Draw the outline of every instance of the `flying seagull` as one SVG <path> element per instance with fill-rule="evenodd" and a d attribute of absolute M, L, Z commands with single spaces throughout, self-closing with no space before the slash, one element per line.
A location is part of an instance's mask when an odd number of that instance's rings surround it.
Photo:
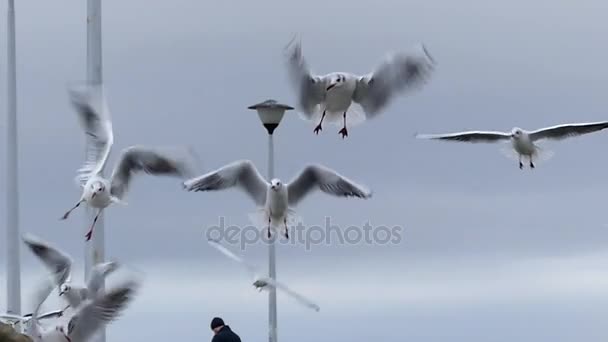
<path fill-rule="evenodd" d="M 70 97 L 79 117 L 87 138 L 86 147 L 87 151 L 85 164 L 78 170 L 77 182 L 82 189 L 81 197 L 74 207 L 65 213 L 61 219 L 66 220 L 70 213 L 85 202 L 90 206 L 97 209 L 97 213 L 89 230 L 86 235 L 86 241 L 90 240 L 92 235 L 94 226 L 103 210 L 113 203 L 121 203 L 128 189 L 132 176 L 137 173 L 142 172 L 153 175 L 175 176 L 186 177 L 188 170 L 186 163 L 141 146 L 132 146 L 123 150 L 110 178 L 106 179 L 101 174 L 107 162 L 113 142 L 113 134 L 109 111 L 103 93 L 102 86 L 90 86 L 83 89 L 70 89 Z"/>
<path fill-rule="evenodd" d="M 73 342 L 86 342 L 96 333 L 102 328 L 117 318 L 124 311 L 135 295 L 139 286 L 138 282 L 130 280 L 94 298 L 88 300 L 82 304 L 69 321 L 67 328 L 62 325 L 56 325 L 52 327 L 46 327 L 40 326 L 36 320 L 30 320 L 26 332 L 35 342 L 54 342 L 58 341 Z M 34 316 L 38 312 L 40 305 L 35 309 Z M 40 304 L 45 300 L 38 301 Z"/>
<path fill-rule="evenodd" d="M 274 280 L 268 277 L 262 276 L 258 273 L 256 267 L 248 263 L 225 247 L 215 240 L 209 239 L 208 243 L 213 247 L 231 259 L 243 265 L 253 278 L 253 286 L 259 291 L 261 291 L 269 286 L 273 287 L 284 292 L 305 306 L 318 312 L 321 308 L 319 306 L 305 297 L 293 291 L 285 285 Z"/>
<path fill-rule="evenodd" d="M 349 135 L 346 125 L 347 115 L 351 123 L 375 117 L 383 110 L 396 95 L 421 87 L 429 79 L 434 67 L 435 63 L 424 45 L 421 45 L 422 54 L 407 54 L 403 53 L 389 54 L 371 73 L 361 76 L 346 72 L 334 72 L 324 75 L 315 75 L 310 69 L 303 56 L 300 41 L 294 42 L 295 38 L 287 46 L 287 61 L 289 78 L 297 93 L 299 108 L 304 119 L 309 120 L 320 120 L 314 131 L 317 135 L 322 129 L 323 120 L 338 123 L 342 122 L 343 127 L 339 132 L 343 138 Z M 363 113 L 358 112 L 352 107 L 353 101 L 362 107 Z"/>
<path fill-rule="evenodd" d="M 91 271 L 90 278 L 85 287 L 71 285 L 71 270 L 72 260 L 68 255 L 54 247 L 44 242 L 30 234 L 26 234 L 23 238 L 24 242 L 29 248 L 51 272 L 55 285 L 59 287 L 59 295 L 64 298 L 71 308 L 74 310 L 80 306 L 83 302 L 98 295 L 104 280 L 107 276 L 118 268 L 118 263 L 113 261 L 96 264 Z"/>
<path fill-rule="evenodd" d="M 531 131 L 527 131 L 517 127 L 512 129 L 510 133 L 491 131 L 473 131 L 444 134 L 430 134 L 416 135 L 417 138 L 476 143 L 484 142 L 489 143 L 510 141 L 513 148 L 518 156 L 519 164 L 519 168 L 523 169 L 522 157 L 528 157 L 530 168 L 535 168 L 534 161 L 540 154 L 540 148 L 534 143 L 543 139 L 561 140 L 570 137 L 596 132 L 608 128 L 608 121 L 601 122 L 585 123 L 574 123 L 558 125 Z"/>
<path fill-rule="evenodd" d="M 207 191 L 222 190 L 233 187 L 238 187 L 251 197 L 259 208 L 261 207 L 268 222 L 268 235 L 270 239 L 270 229 L 273 223 L 283 222 L 285 230 L 285 237 L 289 239 L 287 224 L 288 215 L 292 212 L 290 208 L 296 205 L 313 190 L 320 190 L 328 194 L 339 197 L 356 197 L 366 199 L 371 197 L 372 193 L 366 188 L 355 183 L 332 170 L 319 165 L 309 165 L 288 184 L 284 184 L 278 179 L 273 179 L 269 182 L 260 174 L 252 162 L 248 160 L 240 160 L 229 164 L 219 169 L 184 182 L 184 188 L 189 191 Z"/>

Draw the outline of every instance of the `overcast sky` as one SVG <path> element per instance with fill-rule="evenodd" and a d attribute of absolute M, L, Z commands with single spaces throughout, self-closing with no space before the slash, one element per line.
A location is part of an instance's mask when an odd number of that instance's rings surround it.
<path fill-rule="evenodd" d="M 281 341 L 363 340 L 470 341 L 605 341 L 608 310 L 608 219 L 604 217 L 608 134 L 600 133 L 544 146 L 556 154 L 533 170 L 519 170 L 517 162 L 504 157 L 499 145 L 463 145 L 414 140 L 412 135 L 473 129 L 508 130 L 515 126 L 530 130 L 559 123 L 606 120 L 607 4 L 603 0 L 563 1 L 520 0 L 493 2 L 476 0 L 336 1 L 195 1 L 104 0 L 103 5 L 103 61 L 106 94 L 113 119 L 115 141 L 110 168 L 121 149 L 136 144 L 151 146 L 194 146 L 201 160 L 200 173 L 238 159 L 250 159 L 266 174 L 266 136 L 255 113 L 245 108 L 270 97 L 295 106 L 281 52 L 295 32 L 301 35 L 304 53 L 315 72 L 349 71 L 361 74 L 369 72 L 390 51 L 410 51 L 423 41 L 439 65 L 423 90 L 396 99 L 380 117 L 350 129 L 348 139 L 341 140 L 337 127 L 327 125 L 318 137 L 313 134 L 314 123 L 301 121 L 296 112 L 289 112 L 276 132 L 276 176 L 288 181 L 307 163 L 321 163 L 375 190 L 372 200 L 343 200 L 316 193 L 302 202 L 297 211 L 308 225 L 322 225 L 326 217 L 341 228 L 367 223 L 402 228 L 398 245 L 363 244 L 278 247 L 278 278 L 319 303 L 321 310 L 318 314 L 279 294 L 279 337 Z M 211 317 L 221 315 L 246 342 L 267 339 L 267 296 L 254 291 L 247 273 L 206 245 L 204 231 L 224 217 L 229 224 L 246 225 L 255 205 L 240 192 L 186 193 L 175 179 L 143 177 L 134 181 L 125 206 L 111 207 L 106 216 L 107 255 L 144 274 L 142 293 L 108 332 L 108 342 L 124 342 L 139 338 L 161 341 L 171 339 L 209 341 Z M 77 279 L 83 274 L 84 232 L 89 222 L 82 211 L 63 222 L 57 219 L 78 200 L 79 192 L 72 179 L 83 158 L 84 136 L 67 98 L 66 83 L 85 79 L 86 0 L 41 1 L 17 0 L 17 33 L 21 230 L 45 238 L 74 256 Z M 31 308 L 29 294 L 44 268 L 23 248 L 23 310 Z M 238 252 L 265 270 L 267 247 L 257 244 Z M 6 58 L 1 54 L 0 99 L 5 103 Z M 0 309 L 5 307 L 5 274 L 0 272 Z M 6 26 L 0 25 L 0 46 L 6 46 Z M 1 197 L 0 215 L 5 216 L 5 197 Z"/>

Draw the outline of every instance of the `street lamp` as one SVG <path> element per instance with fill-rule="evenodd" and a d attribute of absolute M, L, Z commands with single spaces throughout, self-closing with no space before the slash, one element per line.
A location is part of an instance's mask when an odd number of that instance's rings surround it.
<path fill-rule="evenodd" d="M 279 103 L 274 100 L 268 100 L 248 107 L 247 109 L 256 110 L 261 121 L 268 133 L 268 181 L 274 177 L 274 155 L 273 134 L 284 116 L 285 111 L 294 109 L 293 107 Z M 269 342 L 277 342 L 277 311 L 276 288 L 270 286 L 269 295 Z M 275 246 L 276 234 L 272 234 L 269 243 L 269 277 L 276 281 L 276 257 Z"/>

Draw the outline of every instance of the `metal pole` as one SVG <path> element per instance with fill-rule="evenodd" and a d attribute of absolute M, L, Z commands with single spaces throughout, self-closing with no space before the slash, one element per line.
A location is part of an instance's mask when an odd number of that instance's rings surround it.
<path fill-rule="evenodd" d="M 102 35 L 101 0 L 88 0 L 87 5 L 87 80 L 90 84 L 99 85 L 103 93 L 102 60 Z M 92 239 L 85 246 L 85 279 L 89 279 L 90 272 L 94 265 L 105 260 L 105 231 L 103 216 L 100 216 L 96 224 Z M 87 218 L 85 226 L 85 231 L 89 229 L 96 212 L 93 208 L 87 208 Z M 106 336 L 104 327 L 96 336 L 96 342 L 105 342 Z"/>
<path fill-rule="evenodd" d="M 276 288 L 270 286 L 269 297 L 269 342 L 278 342 L 277 333 L 277 305 Z M 272 234 L 271 240 L 269 242 L 269 277 L 274 280 L 276 280 L 276 252 L 275 243 L 277 234 Z M 273 135 L 271 132 L 268 136 L 268 180 L 274 179 L 274 154 Z"/>
<path fill-rule="evenodd" d="M 7 140 L 6 180 L 7 230 L 6 248 L 7 256 L 6 260 L 7 268 L 7 312 L 10 314 L 21 315 L 21 292 L 19 246 L 19 209 L 18 176 L 18 157 L 17 105 L 16 72 L 16 50 L 15 15 L 14 0 L 8 0 L 7 27 L 7 64 L 8 68 L 7 77 Z"/>

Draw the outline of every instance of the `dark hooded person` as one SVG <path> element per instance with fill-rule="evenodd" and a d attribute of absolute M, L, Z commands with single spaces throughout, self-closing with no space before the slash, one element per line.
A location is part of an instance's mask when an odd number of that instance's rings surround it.
<path fill-rule="evenodd" d="M 216 317 L 211 320 L 211 329 L 214 333 L 214 337 L 212 338 L 212 342 L 241 342 L 240 338 L 237 334 L 233 332 L 229 326 L 225 324 L 222 318 Z"/>

